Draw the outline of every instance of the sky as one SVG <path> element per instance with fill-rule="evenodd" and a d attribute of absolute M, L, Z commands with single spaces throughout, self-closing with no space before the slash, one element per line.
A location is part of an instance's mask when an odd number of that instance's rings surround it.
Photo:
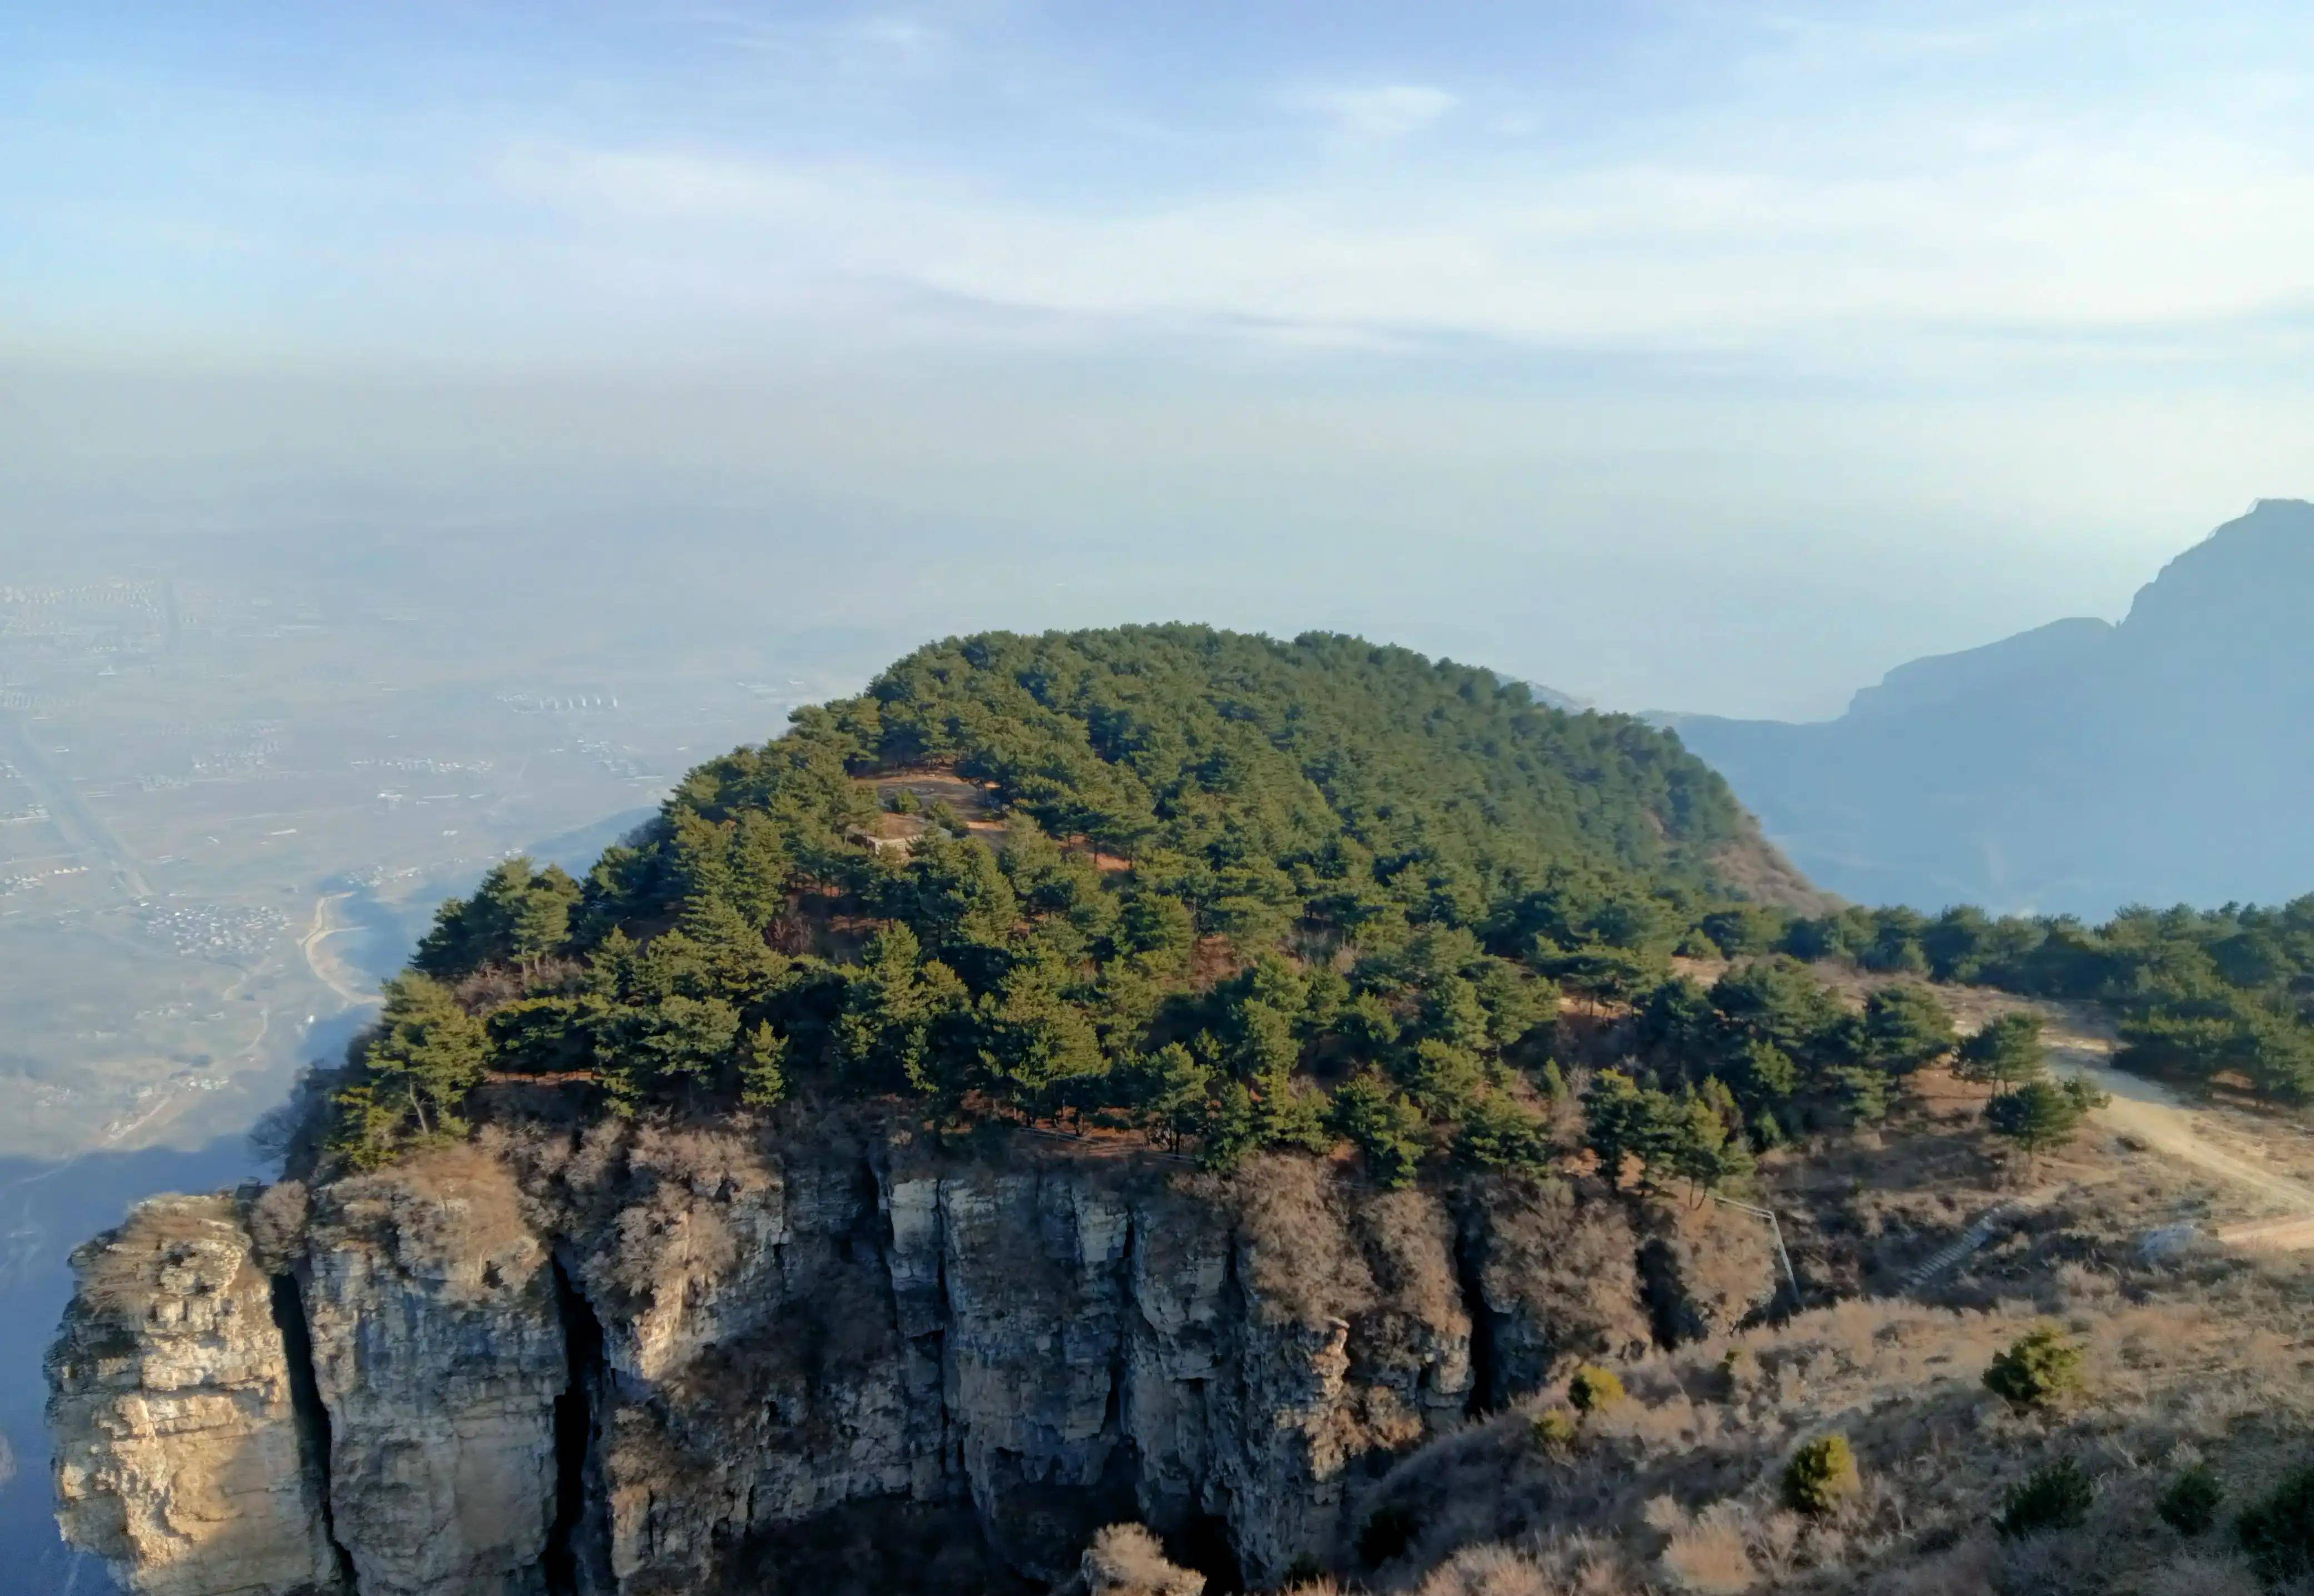
<path fill-rule="evenodd" d="M 2073 613 L 2118 614 L 2163 560 L 2258 498 L 2314 492 L 2314 16 L 2298 4 L 1049 4 L 981 0 L 911 6 L 525 4 L 136 5 L 21 0 L 0 14 L 0 543 L 328 514 L 367 503 L 449 526 L 631 506 L 639 540 L 752 517 L 788 536 L 941 536 L 989 573 L 937 630 L 1185 616 L 1282 631 L 1340 626 L 1490 664 L 1617 708 L 1822 716 L 1891 666 Z"/>

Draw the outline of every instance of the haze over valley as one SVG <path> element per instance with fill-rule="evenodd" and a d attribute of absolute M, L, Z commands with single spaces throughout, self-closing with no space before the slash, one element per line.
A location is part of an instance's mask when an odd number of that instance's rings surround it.
<path fill-rule="evenodd" d="M 19 0 L 0 26 L 0 1596 L 2287 1596 L 2314 1575 L 2314 12 L 2301 4 L 1828 0 L 1630 5 L 1051 6 L 1038 0 L 473 0 L 211 8 Z"/>

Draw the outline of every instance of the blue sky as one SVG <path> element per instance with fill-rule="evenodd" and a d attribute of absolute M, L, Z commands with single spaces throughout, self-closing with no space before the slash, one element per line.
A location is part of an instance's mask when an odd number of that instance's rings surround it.
<path fill-rule="evenodd" d="M 1126 525 L 1217 549 L 1213 610 L 1281 629 L 1344 619 L 1501 662 L 1617 704 L 1820 712 L 1891 663 L 2077 610 L 2115 612 L 2161 557 L 2259 496 L 2314 492 L 2314 13 L 2297 5 L 1455 4 L 754 6 L 635 4 L 156 6 L 19 4 L 0 19 L 0 333 L 20 484 L 68 496 L 75 481 L 275 452 L 318 472 L 393 462 L 455 492 L 483 437 L 496 460 L 617 462 L 632 472 L 946 513 L 985 537 Z M 1470 577 L 1353 589 L 1340 550 L 1403 570 L 1446 547 Z M 133 388 L 223 383 L 233 397 L 158 432 Z M 1239 542 L 1267 550 L 1255 605 L 1225 556 Z M 1603 620 L 1596 586 L 1661 599 Z"/>

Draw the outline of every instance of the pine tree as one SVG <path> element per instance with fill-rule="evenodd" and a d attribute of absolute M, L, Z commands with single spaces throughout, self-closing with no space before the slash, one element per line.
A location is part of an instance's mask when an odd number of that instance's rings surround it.
<path fill-rule="evenodd" d="M 737 815 L 725 851 L 727 875 L 725 895 L 732 906 L 750 927 L 760 931 L 785 909 L 792 866 L 777 824 L 767 815 L 751 808 Z"/>
<path fill-rule="evenodd" d="M 1379 1077 L 1367 1072 L 1346 1082 L 1334 1092 L 1332 1112 L 1335 1129 L 1359 1149 L 1370 1176 L 1387 1189 L 1398 1189 L 1411 1184 L 1424 1151 L 1426 1124 L 1421 1112 Z"/>
<path fill-rule="evenodd" d="M 1674 1103 L 1663 1119 L 1664 1160 L 1672 1174 L 1689 1182 L 1697 1197 L 1751 1171 L 1753 1165 L 1749 1149 L 1740 1137 L 1733 1136 L 1720 1111 L 1703 1095 L 1691 1091 Z"/>
<path fill-rule="evenodd" d="M 1541 1116 L 1497 1091 L 1473 1103 L 1462 1116 L 1454 1144 L 1456 1158 L 1471 1167 L 1486 1170 L 1539 1173 L 1548 1168 L 1554 1155 L 1549 1128 Z"/>
<path fill-rule="evenodd" d="M 481 1078 L 489 1055 L 489 1038 L 483 1022 L 463 1008 L 448 988 L 424 974 L 409 973 L 387 981 L 378 1027 L 361 1052 L 359 1086 L 367 1088 L 372 1101 L 364 1112 L 404 1114 L 420 1134 L 463 1134 L 467 1126 L 463 1113 L 467 1098 Z"/>
<path fill-rule="evenodd" d="M 861 964 L 847 973 L 843 1006 L 833 1029 L 834 1055 L 853 1079 L 880 1089 L 894 1089 L 922 1079 L 938 1006 L 934 992 L 921 972 L 921 946 L 905 924 L 893 923 L 879 930 L 870 942 Z"/>
<path fill-rule="evenodd" d="M 1627 1073 L 1604 1069 L 1595 1073 L 1583 1097 L 1585 1146 L 1597 1157 L 1599 1171 L 1612 1187 L 1620 1186 L 1625 1163 L 1635 1157 L 1645 1166 L 1662 1163 L 1667 1143 L 1665 1110 L 1668 1102 L 1662 1094 L 1643 1090 Z"/>
<path fill-rule="evenodd" d="M 1047 966 L 1024 963 L 1005 978 L 999 991 L 983 998 L 977 1007 L 980 1064 L 990 1090 L 1002 1099 L 1018 1105 L 1034 1119 L 1048 1111 L 1050 1092 L 1062 1080 L 1101 1072 L 1105 1067 L 1096 1030 L 1083 1010 L 1063 996 L 1061 973 Z"/>
<path fill-rule="evenodd" d="M 776 1104 L 785 1096 L 786 1085 L 784 1068 L 788 1049 L 788 1039 L 774 1033 L 768 1022 L 760 1022 L 747 1035 L 738 1064 L 739 1101 L 749 1107 L 766 1107 Z"/>
<path fill-rule="evenodd" d="M 1957 1042 L 1951 1014 L 1935 994 L 1920 986 L 1907 983 L 1884 988 L 1868 999 L 1860 1027 L 1858 1051 L 1859 1062 L 1891 1074 L 1908 1074 L 1950 1054 Z"/>
<path fill-rule="evenodd" d="M 1992 1098 L 1985 1107 L 1986 1123 L 1994 1133 L 2016 1143 L 2029 1155 L 2036 1155 L 2068 1141 L 2078 1128 L 2086 1112 L 2083 1103 L 2062 1087 L 2045 1079 L 2031 1080 L 2016 1089 Z"/>
<path fill-rule="evenodd" d="M 1965 1080 L 1993 1086 L 1997 1091 L 2006 1091 L 2042 1078 L 2046 1071 L 2047 1050 L 2043 1039 L 2043 1022 L 2039 1014 L 2018 1010 L 1997 1017 L 1960 1045 L 1954 1072 Z"/>
<path fill-rule="evenodd" d="M 1213 1071 L 1179 1044 L 1170 1044 L 1149 1054 L 1136 1056 L 1120 1066 L 1120 1095 L 1145 1127 L 1175 1148 L 1203 1122 L 1214 1083 Z"/>

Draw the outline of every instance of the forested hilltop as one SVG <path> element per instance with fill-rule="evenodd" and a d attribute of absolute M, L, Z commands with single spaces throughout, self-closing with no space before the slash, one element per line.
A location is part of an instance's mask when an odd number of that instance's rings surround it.
<path fill-rule="evenodd" d="M 1816 914 L 1739 895 L 1736 883 L 1794 878 L 1758 841 L 1724 782 L 1668 735 L 1626 718 L 1561 712 L 1489 673 L 1329 634 L 1275 639 L 1175 626 L 945 640 L 900 660 L 860 697 L 799 711 L 788 734 L 692 772 L 650 825 L 603 855 L 584 881 L 513 859 L 443 911 L 330 1095 L 324 1157 L 358 1168 L 467 1129 L 479 1088 L 546 1088 L 595 1114 L 748 1109 L 853 1097 L 910 1104 L 938 1132 L 1030 1121 L 1134 1132 L 1223 1168 L 1260 1147 L 1358 1148 L 1369 1175 L 1396 1186 L 1432 1159 L 1541 1169 L 1585 1140 L 1605 1168 L 1717 1185 L 1793 1132 L 1880 1118 L 1900 1078 L 1951 1053 L 1960 1039 L 1932 993 L 1900 985 L 1854 1014 L 1805 965 L 1815 960 L 2108 1004 L 2123 1018 L 2126 1065 L 2292 1102 L 2314 1094 L 2314 899 L 2275 911 L 2128 912 L 2109 923 L 1847 908 Z M 2027 1095 L 2002 1107 L 2027 1141 L 2068 1129 L 2083 1107 L 2043 1079 L 2035 1036 L 1988 1036 L 1963 1067 Z M 1563 993 L 1630 1017 L 1611 1057 L 1586 1057 L 1581 1124 L 1550 1111 L 1570 1085 L 1551 1054 Z M 1678 973 L 1679 957 L 1735 961 L 1709 989 Z"/>
<path fill-rule="evenodd" d="M 1779 875 L 1723 781 L 1668 735 L 1626 718 L 1561 712 L 1490 673 L 1329 634 L 1282 641 L 1185 626 L 944 640 L 896 663 L 860 697 L 799 711 L 788 734 L 699 767 L 641 833 L 605 853 L 583 882 L 513 860 L 441 913 L 334 1098 L 334 1156 L 359 1165 L 463 1126 L 473 1090 L 490 1077 L 550 1077 L 619 1113 L 649 1103 L 770 1105 L 794 1092 L 906 1096 L 943 1121 L 1102 1115 L 1223 1159 L 1261 1143 L 1328 1144 L 1345 1125 L 1408 1153 L 1474 1114 L 1505 1115 L 1514 1140 L 1532 1129 L 1511 1087 L 1523 1046 L 1556 1009 L 1559 983 L 1628 988 L 1735 896 L 1731 882 Z"/>

